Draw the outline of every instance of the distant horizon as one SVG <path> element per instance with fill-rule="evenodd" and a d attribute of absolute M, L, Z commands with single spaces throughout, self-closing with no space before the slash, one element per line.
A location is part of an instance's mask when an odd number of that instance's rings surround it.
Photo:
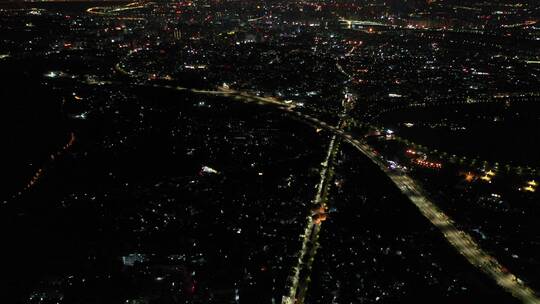
<path fill-rule="evenodd" d="M 5 127 L 0 216 L 1 261 L 2 303 L 248 304 L 362 303 L 367 304 L 417 303 L 473 303 L 540 304 L 540 239 L 537 234 L 540 196 L 540 0 L 134 0 L 0 0 L 0 96 Z"/>
<path fill-rule="evenodd" d="M 143 2 L 145 1 L 140 1 L 120 0 L 51 0 L 35 1 L 29 0 L 31 1 L 23 0 L 0 0 L 0 3 L 15 3 L 28 4 L 32 3 L 33 4 L 40 3 L 61 2 Z"/>

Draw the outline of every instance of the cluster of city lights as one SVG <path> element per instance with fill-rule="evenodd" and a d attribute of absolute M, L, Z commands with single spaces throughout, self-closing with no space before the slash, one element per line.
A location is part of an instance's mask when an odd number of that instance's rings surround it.
<path fill-rule="evenodd" d="M 532 181 L 528 181 L 524 187 L 518 189 L 521 191 L 528 192 L 536 192 L 536 189 L 538 185 L 536 181 L 534 180 L 530 180 Z"/>
<path fill-rule="evenodd" d="M 421 159 L 414 159 L 413 161 L 414 163 L 423 167 L 435 169 L 439 169 L 442 168 L 442 164 L 440 163 L 432 162 Z"/>
<path fill-rule="evenodd" d="M 481 177 L 480 178 L 480 179 L 489 183 L 491 183 L 492 178 L 497 174 L 494 171 L 490 170 L 488 171 Z"/>

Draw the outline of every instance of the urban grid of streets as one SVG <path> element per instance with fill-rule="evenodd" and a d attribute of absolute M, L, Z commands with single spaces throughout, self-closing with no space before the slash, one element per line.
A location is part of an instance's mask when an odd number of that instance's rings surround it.
<path fill-rule="evenodd" d="M 344 119 L 340 119 L 337 128 L 308 115 L 294 110 L 294 105 L 285 103 L 273 97 L 260 97 L 244 92 L 237 91 L 224 87 L 219 90 L 202 90 L 156 84 L 152 86 L 183 91 L 188 91 L 198 94 L 216 95 L 232 98 L 241 102 L 272 106 L 289 114 L 302 121 L 331 133 L 332 137 L 329 145 L 327 157 L 323 163 L 320 174 L 321 178 L 316 190 L 318 191 L 312 205 L 325 208 L 328 184 L 332 178 L 332 166 L 340 141 L 344 141 L 350 144 L 380 168 L 409 199 L 431 223 L 441 231 L 447 241 L 471 264 L 496 281 L 498 285 L 526 304 L 540 304 L 540 299 L 535 295 L 534 291 L 513 274 L 508 272 L 497 260 L 482 249 L 469 234 L 457 228 L 453 221 L 426 196 L 419 185 L 410 177 L 403 172 L 390 170 L 384 160 L 375 153 L 364 141 L 355 138 L 350 134 L 343 130 Z M 318 238 L 321 227 L 320 222 L 316 224 L 309 213 L 306 226 L 302 238 L 302 246 L 298 256 L 298 265 L 294 266 L 290 282 L 289 294 L 284 296 L 282 304 L 303 303 L 309 282 L 310 269 L 318 247 Z M 102 11 L 98 8 L 90 8 L 86 12 L 96 14 L 109 14 L 119 9 L 113 7 Z M 121 11 L 139 7 L 140 3 L 135 2 L 120 8 Z M 360 21 L 340 19 L 348 27 Z M 117 63 L 116 68 L 121 73 L 130 74 Z M 337 62 L 338 70 L 350 79 L 350 77 Z M 93 84 L 105 84 L 108 82 L 93 82 Z"/>
<path fill-rule="evenodd" d="M 314 117 L 295 110 L 294 103 L 289 104 L 272 97 L 262 97 L 224 87 L 217 90 L 207 90 L 193 89 L 177 86 L 152 84 L 151 87 L 169 89 L 180 91 L 188 91 L 192 93 L 227 97 L 245 103 L 253 103 L 272 107 L 285 112 L 315 128 L 322 129 L 350 144 L 358 151 L 368 158 L 384 172 L 399 189 L 420 211 L 435 227 L 439 229 L 449 244 L 453 247 L 472 265 L 480 270 L 491 278 L 502 288 L 526 304 L 540 304 L 540 300 L 531 288 L 500 264 L 496 259 L 481 248 L 470 235 L 456 227 L 453 220 L 435 205 L 424 193 L 420 186 L 410 177 L 403 172 L 390 170 L 383 159 L 370 148 L 363 140 L 355 138 L 341 128 L 332 126 Z M 292 303 L 286 301 L 292 301 L 291 295 L 296 296 L 295 301 L 300 302 L 297 294 L 298 288 L 307 288 L 308 281 L 302 282 L 292 282 L 291 291 L 294 286 L 297 293 L 291 293 L 284 297 L 284 303 Z M 316 241 L 320 228 L 319 224 L 314 226 L 308 224 L 304 233 L 304 239 L 309 238 Z M 93 81 L 89 83 L 103 85 L 111 82 L 103 81 Z M 308 232 L 312 229 L 316 229 L 316 232 Z M 302 251 L 307 250 L 302 246 Z M 308 280 L 308 276 L 302 279 Z M 323 162 L 323 171 L 325 167 Z M 325 173 L 320 175 L 324 177 Z"/>
<path fill-rule="evenodd" d="M 513 274 L 506 270 L 496 259 L 481 248 L 470 235 L 456 227 L 453 220 L 435 205 L 424 193 L 419 185 L 410 177 L 402 172 L 389 170 L 385 162 L 362 140 L 355 138 L 350 134 L 337 127 L 332 126 L 312 116 L 294 110 L 294 105 L 284 103 L 273 97 L 261 97 L 225 88 L 218 90 L 200 90 L 156 84 L 152 86 L 183 91 L 188 91 L 199 94 L 215 95 L 227 97 L 243 102 L 272 106 L 289 114 L 317 128 L 321 128 L 340 138 L 354 147 L 378 166 L 409 199 L 431 223 L 441 231 L 447 241 L 471 264 L 493 279 L 502 288 L 526 304 L 540 304 L 540 300 L 531 288 Z M 298 286 L 308 282 L 297 282 Z"/>

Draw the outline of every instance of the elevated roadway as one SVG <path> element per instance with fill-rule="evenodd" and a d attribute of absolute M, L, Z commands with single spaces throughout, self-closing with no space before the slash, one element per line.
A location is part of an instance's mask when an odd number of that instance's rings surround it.
<path fill-rule="evenodd" d="M 153 87 L 170 89 L 180 91 L 186 91 L 197 94 L 211 95 L 228 97 L 232 100 L 248 103 L 269 106 L 282 111 L 316 128 L 323 129 L 341 140 L 350 144 L 358 151 L 374 163 L 419 210 L 423 216 L 431 222 L 442 234 L 448 243 L 472 265 L 490 277 L 501 287 L 525 304 L 540 304 L 540 300 L 532 289 L 504 267 L 492 256 L 482 249 L 470 235 L 456 227 L 454 221 L 432 202 L 417 183 L 410 176 L 398 171 L 390 170 L 384 160 L 376 153 L 361 139 L 356 138 L 351 134 L 342 130 L 339 125 L 336 127 L 309 115 L 303 113 L 296 110 L 293 103 L 287 104 L 273 97 L 263 97 L 244 92 L 229 89 L 205 90 L 165 85 L 154 84 Z M 314 226 L 307 225 L 304 235 L 312 239 L 319 233 L 313 231 Z M 290 303 L 295 303 L 291 297 Z"/>

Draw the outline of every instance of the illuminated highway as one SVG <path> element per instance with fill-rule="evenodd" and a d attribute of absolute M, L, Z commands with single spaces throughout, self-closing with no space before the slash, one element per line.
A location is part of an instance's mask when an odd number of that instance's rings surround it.
<path fill-rule="evenodd" d="M 496 281 L 496 283 L 524 303 L 531 304 L 539 304 L 540 300 L 530 288 L 514 275 L 508 272 L 496 259 L 480 248 L 470 235 L 456 227 L 453 220 L 451 219 L 424 195 L 420 187 L 413 179 L 406 175 L 398 172 L 389 170 L 386 165 L 372 150 L 368 145 L 357 139 L 355 139 L 349 134 L 322 122 L 315 118 L 299 113 L 298 115 L 304 118 L 309 122 L 333 133 L 342 136 L 344 140 L 352 145 L 359 151 L 366 156 L 382 170 L 394 183 L 400 190 L 405 195 L 415 204 L 423 215 L 436 227 L 442 232 L 445 238 L 460 254 L 466 258 L 469 263 L 476 267 Z"/>
<path fill-rule="evenodd" d="M 282 304 L 286 304 L 303 303 L 306 295 L 310 280 L 311 270 L 312 266 L 319 244 L 318 240 L 323 222 L 314 220 L 311 211 L 307 218 L 307 221 L 302 240 L 302 246 L 298 256 L 298 263 L 293 268 L 293 273 L 289 280 L 289 294 L 282 299 Z M 314 200 L 312 201 L 313 207 L 322 210 L 326 210 L 327 206 L 327 201 L 329 186 L 334 176 L 333 169 L 336 155 L 339 150 L 339 146 L 341 139 L 337 134 L 333 134 L 329 144 L 326 158 L 321 164 L 320 177 L 320 181 L 317 186 L 317 191 Z M 340 119 L 337 129 L 342 129 L 344 120 Z"/>
<path fill-rule="evenodd" d="M 272 98 L 253 97 L 245 93 L 230 93 L 233 95 L 243 97 L 246 102 L 254 101 L 265 104 L 278 105 L 277 108 L 287 112 L 313 125 L 326 130 L 341 137 L 345 141 L 351 144 L 359 151 L 366 156 L 382 170 L 394 183 L 400 190 L 405 195 L 413 202 L 424 216 L 436 227 L 442 232 L 445 238 L 460 254 L 466 258 L 468 262 L 495 280 L 498 285 L 502 287 L 524 303 L 529 304 L 540 304 L 540 300 L 530 288 L 514 275 L 508 272 L 497 260 L 482 249 L 469 234 L 457 228 L 452 220 L 424 195 L 422 190 L 413 179 L 404 174 L 389 170 L 381 158 L 365 143 L 342 130 L 310 116 L 297 111 L 283 103 L 279 103 L 276 99 Z"/>
<path fill-rule="evenodd" d="M 12 174 L 4 202 L 7 248 L 3 274 L 12 290 L 3 298 L 35 302 L 108 302 L 112 298 L 126 302 L 201 302 L 299 304 L 362 302 L 457 301 L 540 304 L 540 284 L 534 251 L 540 248 L 534 233 L 540 178 L 534 147 L 540 97 L 540 1 L 480 1 L 459 5 L 451 1 L 368 1 L 249 2 L 229 1 L 83 0 L 10 0 L 0 8 L 0 24 L 9 31 L 4 35 L 0 57 L 5 86 L 14 88 L 21 83 L 26 91 L 5 90 L 10 107 L 16 149 L 5 159 L 21 167 Z"/>
<path fill-rule="evenodd" d="M 283 111 L 313 126 L 327 131 L 347 142 L 368 158 L 382 170 L 400 190 L 419 210 L 433 225 L 439 229 L 449 243 L 471 264 L 493 279 L 501 287 L 526 304 L 540 304 L 540 300 L 531 288 L 500 264 L 497 260 L 482 249 L 469 234 L 457 228 L 452 220 L 431 201 L 426 197 L 421 188 L 412 178 L 401 172 L 389 170 L 384 161 L 363 141 L 355 138 L 350 134 L 337 127 L 332 126 L 316 118 L 295 110 L 293 104 L 287 104 L 272 97 L 260 97 L 247 93 L 223 88 L 219 90 L 202 90 L 156 84 L 152 87 L 166 88 L 181 91 L 187 91 L 198 94 L 225 96 L 238 101 L 270 106 Z M 308 224 L 304 233 L 304 241 L 300 260 L 312 254 L 307 254 L 307 240 L 317 240 L 319 225 Z M 299 286 L 299 275 L 295 275 L 302 270 L 295 268 L 291 287 Z M 291 295 L 296 296 L 297 291 L 285 297 L 291 299 Z M 285 301 L 282 303 L 295 303 Z"/>

